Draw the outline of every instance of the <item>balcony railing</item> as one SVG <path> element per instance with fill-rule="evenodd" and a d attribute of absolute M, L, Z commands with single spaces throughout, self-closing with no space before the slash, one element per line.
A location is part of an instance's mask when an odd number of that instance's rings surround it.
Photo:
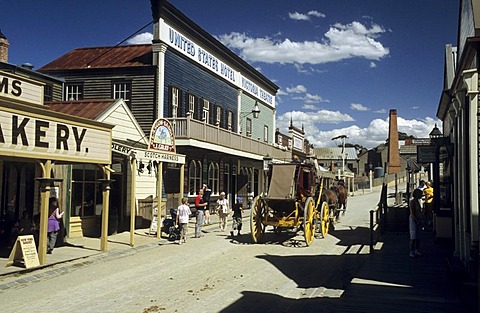
<path fill-rule="evenodd" d="M 246 137 L 232 131 L 221 128 L 218 126 L 211 125 L 202 121 L 195 120 L 190 117 L 186 117 L 182 118 L 170 118 L 168 119 L 172 125 L 176 139 L 193 139 L 226 147 L 236 150 L 252 153 L 263 157 L 268 154 L 270 156 L 275 159 L 287 160 L 291 160 L 291 151 L 281 149 L 265 142 Z"/>

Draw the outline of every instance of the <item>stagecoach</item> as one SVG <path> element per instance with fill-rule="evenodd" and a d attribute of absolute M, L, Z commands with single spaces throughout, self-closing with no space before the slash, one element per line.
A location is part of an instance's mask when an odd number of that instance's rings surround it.
<path fill-rule="evenodd" d="M 251 233 L 254 243 L 261 243 L 267 226 L 273 226 L 276 233 L 283 229 L 292 229 L 296 231 L 303 231 L 305 241 L 308 247 L 313 242 L 316 231 L 321 232 L 323 238 L 327 235 L 332 218 L 331 211 L 329 205 L 322 196 L 323 185 L 326 178 L 330 178 L 334 176 L 328 172 L 319 175 L 318 167 L 313 163 L 287 163 L 283 164 L 270 164 L 268 174 L 268 192 L 256 197 L 253 202 L 250 218 Z"/>

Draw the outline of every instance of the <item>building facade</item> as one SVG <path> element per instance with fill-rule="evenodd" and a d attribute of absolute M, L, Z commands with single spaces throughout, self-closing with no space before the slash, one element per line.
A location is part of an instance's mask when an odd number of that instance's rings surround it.
<path fill-rule="evenodd" d="M 278 87 L 166 1 L 152 1 L 154 39 L 152 44 L 127 46 L 85 48 L 75 49 L 39 69 L 43 73 L 65 79 L 65 99 L 82 100 L 109 98 L 124 99 L 144 133 L 148 134 L 153 122 L 158 118 L 167 118 L 173 126 L 178 153 L 186 155 L 184 184 L 185 196 L 193 198 L 204 183 L 211 186 L 214 200 L 222 190 L 227 193 L 230 200 L 238 196 L 249 198 L 263 191 L 263 157 L 267 155 L 279 160 L 290 159 L 291 152 L 274 146 L 275 112 L 275 97 Z M 178 194 L 172 204 L 180 199 Z"/>

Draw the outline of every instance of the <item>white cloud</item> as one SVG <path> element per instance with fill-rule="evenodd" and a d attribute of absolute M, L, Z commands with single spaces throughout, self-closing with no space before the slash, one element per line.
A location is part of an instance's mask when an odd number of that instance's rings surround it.
<path fill-rule="evenodd" d="M 344 113 L 322 110 L 315 113 L 291 112 L 281 115 L 277 120 L 277 125 L 283 133 L 287 133 L 291 114 L 294 125 L 299 127 L 303 124 L 307 140 L 316 147 L 334 147 L 337 143 L 331 140 L 332 138 L 340 135 L 344 135 L 348 136 L 347 143 L 358 144 L 368 148 L 372 148 L 384 143 L 388 137 L 388 117 L 385 119 L 373 119 L 368 126 L 364 128 L 355 125 L 326 131 L 322 131 L 320 124 L 330 122 L 324 119 L 336 119 L 336 123 L 351 121 L 354 119 Z M 398 131 L 420 138 L 428 138 L 428 135 L 436 123 L 440 125 L 441 121 L 428 117 L 422 120 L 420 119 L 407 120 L 397 116 Z M 348 116 L 350 119 L 345 118 Z"/>
<path fill-rule="evenodd" d="M 374 113 L 382 114 L 386 114 L 387 112 L 387 110 L 385 109 L 378 109 L 380 110 L 375 110 Z"/>
<path fill-rule="evenodd" d="M 144 32 L 133 37 L 128 40 L 127 39 L 127 44 L 132 44 L 130 45 L 139 44 L 151 44 L 153 39 L 153 34 L 148 32 Z"/>
<path fill-rule="evenodd" d="M 351 103 L 351 104 L 350 108 L 355 111 L 368 111 L 371 110 L 367 107 L 361 104 L 357 103 Z"/>
<path fill-rule="evenodd" d="M 376 68 L 377 67 L 376 63 L 372 62 L 370 62 L 369 67 L 372 68 Z"/>
<path fill-rule="evenodd" d="M 286 89 L 286 91 L 289 93 L 303 93 L 307 92 L 307 88 L 305 86 L 301 85 L 297 85 L 297 86 L 289 88 L 288 86 Z"/>
<path fill-rule="evenodd" d="M 304 104 L 302 107 L 303 109 L 308 110 L 319 110 L 318 107 L 312 104 Z"/>
<path fill-rule="evenodd" d="M 345 25 L 338 23 L 331 27 L 324 35 L 324 39 L 320 41 L 309 41 L 297 42 L 286 38 L 282 40 L 267 37 L 259 38 L 253 38 L 248 36 L 244 33 L 233 32 L 229 34 L 225 34 L 218 37 L 221 42 L 228 47 L 238 51 L 241 57 L 250 62 L 280 63 L 317 64 L 336 62 L 352 58 L 363 58 L 378 61 L 389 54 L 389 49 L 385 47 L 377 40 L 381 34 L 386 32 L 380 25 L 374 24 L 369 28 L 358 22 L 355 21 Z"/>
<path fill-rule="evenodd" d="M 311 10 L 306 14 L 301 13 L 297 12 L 291 13 L 288 14 L 290 19 L 297 20 L 306 21 L 310 20 L 310 18 L 311 16 L 319 18 L 324 18 L 325 16 L 325 14 L 315 10 Z"/>
<path fill-rule="evenodd" d="M 308 104 L 320 103 L 325 102 L 331 102 L 327 99 L 323 99 L 321 96 L 317 95 L 313 95 L 309 93 L 306 93 L 305 96 L 296 96 L 291 98 L 294 100 L 299 100 L 303 101 Z"/>
<path fill-rule="evenodd" d="M 315 10 L 312 10 L 307 13 L 310 16 L 318 17 L 319 18 L 323 18 L 327 16 L 323 13 Z"/>
<path fill-rule="evenodd" d="M 295 13 L 290 13 L 288 14 L 290 19 L 297 20 L 309 20 L 310 18 L 306 14 L 302 14 L 297 12 L 293 12 Z"/>
<path fill-rule="evenodd" d="M 418 106 L 414 106 L 413 105 L 412 109 L 416 110 L 421 108 Z"/>
<path fill-rule="evenodd" d="M 281 89 L 279 89 L 276 94 L 276 96 L 288 95 L 289 94 Z M 288 87 L 287 90 L 288 92 Z"/>

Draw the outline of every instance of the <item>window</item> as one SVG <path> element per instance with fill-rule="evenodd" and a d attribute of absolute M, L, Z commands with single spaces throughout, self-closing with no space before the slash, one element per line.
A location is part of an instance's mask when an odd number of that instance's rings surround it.
<path fill-rule="evenodd" d="M 118 99 L 122 98 L 125 102 L 130 108 L 131 102 L 131 82 L 125 81 L 119 81 L 113 83 L 113 97 L 114 99 Z"/>
<path fill-rule="evenodd" d="M 44 88 L 44 101 L 52 101 L 53 99 L 53 89 L 52 85 L 45 85 Z"/>
<path fill-rule="evenodd" d="M 189 194 L 192 195 L 196 195 L 198 190 L 202 187 L 202 180 L 201 176 L 202 172 L 202 167 L 201 162 L 196 160 L 192 160 L 189 165 L 188 173 L 189 173 L 188 177 L 189 185 Z"/>
<path fill-rule="evenodd" d="M 74 100 L 82 100 L 83 98 L 83 84 L 81 83 L 71 83 L 66 85 L 66 99 L 67 101 Z"/>
<path fill-rule="evenodd" d="M 280 134 L 278 134 L 277 139 L 277 143 L 281 145 L 282 145 L 282 135 Z"/>
<path fill-rule="evenodd" d="M 189 112 L 191 115 L 191 117 L 194 117 L 195 109 L 195 96 L 191 94 L 188 95 Z"/>
<path fill-rule="evenodd" d="M 252 134 L 251 135 L 252 127 L 252 120 L 249 118 L 247 118 L 246 121 L 246 136 L 251 136 Z"/>
<path fill-rule="evenodd" d="M 266 125 L 264 125 L 264 142 L 268 142 L 268 135 L 269 137 L 268 130 L 268 126 Z"/>
<path fill-rule="evenodd" d="M 221 127 L 222 113 L 222 107 L 218 106 L 216 108 L 216 125 L 220 125 Z"/>
<path fill-rule="evenodd" d="M 208 171 L 208 184 L 212 190 L 212 194 L 219 194 L 219 163 L 215 163 L 211 162 L 209 166 Z"/>
<path fill-rule="evenodd" d="M 172 112 L 172 116 L 173 118 L 177 118 L 179 116 L 178 112 L 179 102 L 179 89 L 175 87 L 172 87 L 171 90 L 171 104 L 170 102 Z"/>
<path fill-rule="evenodd" d="M 202 118 L 205 123 L 208 123 L 209 113 L 210 106 L 210 102 L 209 101 L 204 99 L 203 102 L 203 114 Z"/>
<path fill-rule="evenodd" d="M 72 216 L 86 217 L 87 216 L 100 216 L 102 211 L 103 196 L 102 195 L 102 187 L 100 183 L 98 183 L 98 179 L 103 178 L 101 173 L 94 165 L 73 165 L 72 172 L 72 201 L 71 199 Z"/>
<path fill-rule="evenodd" d="M 232 130 L 233 120 L 233 112 L 231 111 L 227 111 L 227 128 L 228 130 Z"/>

